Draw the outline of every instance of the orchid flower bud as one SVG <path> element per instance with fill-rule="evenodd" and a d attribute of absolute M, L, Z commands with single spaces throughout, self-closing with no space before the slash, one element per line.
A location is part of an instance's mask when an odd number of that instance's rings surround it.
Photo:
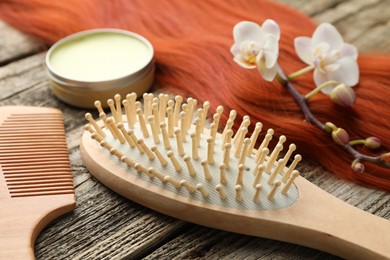
<path fill-rule="evenodd" d="M 356 160 L 352 162 L 352 166 L 351 166 L 353 171 L 356 173 L 363 173 L 365 169 L 364 165 L 360 162 L 360 161 Z"/>
<path fill-rule="evenodd" d="M 325 125 L 325 129 L 324 127 L 325 132 L 330 133 L 331 133 L 336 130 L 337 130 L 337 128 L 334 124 L 330 122 L 326 122 Z"/>
<path fill-rule="evenodd" d="M 389 152 L 382 154 L 380 157 L 383 162 L 390 163 L 390 152 Z"/>
<path fill-rule="evenodd" d="M 352 88 L 343 84 L 339 84 L 331 91 L 330 96 L 331 100 L 335 103 L 339 105 L 347 107 L 353 105 L 356 99 L 356 95 Z"/>
<path fill-rule="evenodd" d="M 381 140 L 379 138 L 375 137 L 368 137 L 367 139 L 366 137 L 365 143 L 365 147 L 369 148 L 370 149 L 378 149 L 381 145 Z"/>
<path fill-rule="evenodd" d="M 340 145 L 345 145 L 349 143 L 349 136 L 347 132 L 343 129 L 342 128 L 338 128 L 332 132 L 332 137 L 335 142 Z"/>

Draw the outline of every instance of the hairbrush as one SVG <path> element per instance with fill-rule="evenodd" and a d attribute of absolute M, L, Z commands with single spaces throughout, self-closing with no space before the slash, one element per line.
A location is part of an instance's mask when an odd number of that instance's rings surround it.
<path fill-rule="evenodd" d="M 40 231 L 53 219 L 74 209 L 75 205 L 75 198 L 62 115 L 59 110 L 50 108 L 32 107 L 11 106 L 0 108 L 0 203 L 1 207 L 0 214 L 0 259 L 34 259 L 34 242 Z"/>
<path fill-rule="evenodd" d="M 99 113 L 99 120 L 95 120 L 89 112 L 85 116 L 88 121 L 80 145 L 81 155 L 87 167 L 94 176 L 109 188 L 127 198 L 145 206 L 176 218 L 206 226 L 223 230 L 284 241 L 322 250 L 345 258 L 364 259 L 377 259 L 390 257 L 390 248 L 388 244 L 390 236 L 390 222 L 354 207 L 330 195 L 301 177 L 296 167 L 301 158 L 299 154 L 293 155 L 296 148 L 292 143 L 283 151 L 287 139 L 281 134 L 277 143 L 272 149 L 269 144 L 275 132 L 272 128 L 262 133 L 262 123 L 251 124 L 249 116 L 245 116 L 234 134 L 233 129 L 237 114 L 234 110 L 230 111 L 228 120 L 223 124 L 220 119 L 224 109 L 219 105 L 215 112 L 210 111 L 210 103 L 206 101 L 201 106 L 196 99 L 177 96 L 172 101 L 167 94 L 144 94 L 142 104 L 132 92 L 122 101 L 119 95 L 107 101 L 112 116 L 107 116 L 100 101 L 96 101 L 95 105 Z M 251 135 L 247 132 L 250 127 L 254 129 Z"/>

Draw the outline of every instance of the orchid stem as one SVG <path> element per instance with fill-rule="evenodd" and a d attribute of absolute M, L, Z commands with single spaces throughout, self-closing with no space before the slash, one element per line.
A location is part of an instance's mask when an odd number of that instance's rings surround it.
<path fill-rule="evenodd" d="M 310 65 L 297 71 L 288 75 L 287 78 L 289 80 L 295 79 L 296 78 L 304 74 L 313 70 L 314 68 L 314 66 L 312 65 Z"/>
<path fill-rule="evenodd" d="M 336 81 L 328 81 L 324 83 L 307 94 L 306 93 L 305 99 L 308 100 L 317 94 L 323 89 L 329 86 L 333 85 L 337 85 L 340 83 Z"/>

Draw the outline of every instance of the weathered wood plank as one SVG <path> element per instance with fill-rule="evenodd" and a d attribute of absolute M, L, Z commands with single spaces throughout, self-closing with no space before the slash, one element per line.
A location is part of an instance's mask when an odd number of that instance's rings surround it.
<path fill-rule="evenodd" d="M 45 49 L 45 46 L 41 42 L 18 31 L 6 24 L 2 21 L 0 21 L 0 65 L 5 64 L 14 60 L 29 56 L 32 54 L 36 53 Z"/>

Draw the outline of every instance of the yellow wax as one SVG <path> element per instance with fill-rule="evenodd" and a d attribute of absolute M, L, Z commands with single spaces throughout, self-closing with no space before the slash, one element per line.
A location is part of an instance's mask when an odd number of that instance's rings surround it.
<path fill-rule="evenodd" d="M 150 62 L 153 51 L 142 41 L 130 35 L 111 32 L 98 32 L 69 40 L 58 46 L 53 51 L 50 56 L 49 60 L 51 68 L 56 74 L 68 79 L 80 81 L 94 82 L 110 80 L 120 78 L 138 71 L 146 66 Z"/>

